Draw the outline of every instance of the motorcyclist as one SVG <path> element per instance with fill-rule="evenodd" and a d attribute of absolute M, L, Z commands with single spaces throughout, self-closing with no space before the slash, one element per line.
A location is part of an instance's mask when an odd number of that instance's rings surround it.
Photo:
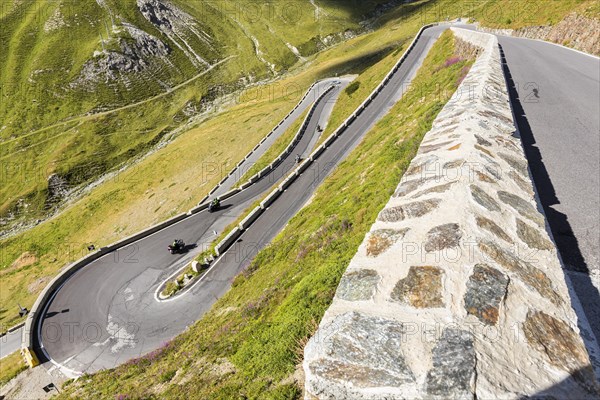
<path fill-rule="evenodd" d="M 298 153 L 295 157 L 295 162 L 298 163 L 299 163 L 301 159 L 299 154 Z"/>

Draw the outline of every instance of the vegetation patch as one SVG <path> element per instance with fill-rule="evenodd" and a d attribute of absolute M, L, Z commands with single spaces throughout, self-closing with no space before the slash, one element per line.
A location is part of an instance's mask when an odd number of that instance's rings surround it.
<path fill-rule="evenodd" d="M 212 260 L 208 261 L 206 257 L 198 256 L 195 261 L 187 265 L 179 275 L 175 278 L 166 282 L 163 289 L 159 291 L 159 299 L 167 299 L 175 295 L 182 290 L 191 285 L 205 273 L 208 269 Z M 196 269 L 192 266 L 197 263 Z M 198 259 L 204 260 L 202 262 Z"/>
<path fill-rule="evenodd" d="M 6 357 L 0 359 L 0 387 L 4 386 L 7 383 L 21 372 L 27 369 L 27 367 L 20 353 L 18 351 Z"/>

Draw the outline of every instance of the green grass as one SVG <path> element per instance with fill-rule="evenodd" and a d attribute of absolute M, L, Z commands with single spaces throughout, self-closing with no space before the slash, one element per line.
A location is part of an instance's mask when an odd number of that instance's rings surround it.
<path fill-rule="evenodd" d="M 290 126 L 280 137 L 276 139 L 266 152 L 250 167 L 238 181 L 239 184 L 243 184 L 253 176 L 273 162 L 290 144 L 298 132 L 312 106 L 311 104 Z"/>
<path fill-rule="evenodd" d="M 539 0 L 531 1 L 509 0 L 482 1 L 482 5 L 474 10 L 473 16 L 485 26 L 493 28 L 509 28 L 516 29 L 528 26 L 554 25 L 561 21 L 565 16 L 571 12 L 575 11 L 590 15 L 589 8 L 598 8 L 598 2 L 591 0 Z M 598 18 L 598 14 L 594 17 Z"/>
<path fill-rule="evenodd" d="M 4 386 L 7 383 L 21 372 L 28 368 L 19 352 L 16 352 L 4 358 L 0 359 L 0 387 Z"/>
<path fill-rule="evenodd" d="M 135 398 L 188 398 L 192 396 L 205 399 L 271 398 L 276 399 L 299 398 L 300 390 L 290 377 L 301 361 L 303 346 L 330 303 L 340 278 L 381 208 L 385 205 L 417 150 L 423 136 L 431 127 L 432 122 L 454 91 L 462 69 L 471 63 L 465 60 L 446 68 L 443 62 L 453 55 L 453 37 L 448 31 L 434 46 L 410 89 L 402 100 L 366 136 L 364 140 L 319 188 L 311 204 L 299 212 L 269 246 L 258 254 L 251 266 L 234 280 L 232 289 L 198 322 L 172 342 L 152 354 L 112 370 L 103 371 L 70 384 L 59 398 L 79 397 L 111 399 L 120 394 Z M 175 370 L 176 374 L 159 388 L 156 384 L 166 372 Z"/>

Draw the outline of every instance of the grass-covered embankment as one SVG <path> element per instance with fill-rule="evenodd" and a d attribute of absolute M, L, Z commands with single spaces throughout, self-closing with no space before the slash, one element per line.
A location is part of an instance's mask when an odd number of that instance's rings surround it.
<path fill-rule="evenodd" d="M 0 359 L 0 387 L 4 386 L 7 383 L 21 372 L 28 368 L 19 352 L 15 352 L 8 356 Z"/>
<path fill-rule="evenodd" d="M 216 303 L 212 310 L 186 332 L 155 352 L 113 370 L 103 371 L 71 383 L 64 388 L 61 398 L 76 397 L 112 399 L 120 395 L 130 398 L 189 398 L 220 399 L 259 398 L 286 399 L 299 397 L 301 389 L 294 380 L 294 374 L 301 360 L 304 343 L 312 333 L 330 303 L 340 278 L 379 211 L 387 202 L 416 152 L 422 138 L 470 65 L 470 61 L 462 60 L 454 64 L 445 62 L 454 55 L 453 36 L 448 32 L 434 45 L 407 94 L 366 136 L 364 140 L 318 189 L 311 203 L 297 214 L 269 247 L 260 252 L 250 267 L 236 278 L 230 291 Z"/>

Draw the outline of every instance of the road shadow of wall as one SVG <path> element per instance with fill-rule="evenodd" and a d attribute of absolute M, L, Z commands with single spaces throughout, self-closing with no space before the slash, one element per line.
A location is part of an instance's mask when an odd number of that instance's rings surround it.
<path fill-rule="evenodd" d="M 581 326 L 581 318 L 590 322 L 590 327 L 596 338 L 600 337 L 600 324 L 593 319 L 600 307 L 600 294 L 592 282 L 588 267 L 582 254 L 577 239 L 574 234 L 566 215 L 555 210 L 553 206 L 560 204 L 550 177 L 544 163 L 542 155 L 536 144 L 535 138 L 518 94 L 518 90 L 511 73 L 502 46 L 499 44 L 504 72 L 507 80 L 510 99 L 514 113 L 515 120 L 529 165 L 534 185 L 547 220 L 555 243 L 559 253 L 566 281 L 571 283 L 570 291 L 572 307 L 578 315 L 580 331 L 588 331 Z M 583 338 L 589 354 L 596 344 L 594 338 L 587 337 L 584 333 Z M 579 302 L 573 300 L 574 294 L 579 299 L 585 299 L 579 308 Z M 570 273 L 576 275 L 574 280 Z"/>

